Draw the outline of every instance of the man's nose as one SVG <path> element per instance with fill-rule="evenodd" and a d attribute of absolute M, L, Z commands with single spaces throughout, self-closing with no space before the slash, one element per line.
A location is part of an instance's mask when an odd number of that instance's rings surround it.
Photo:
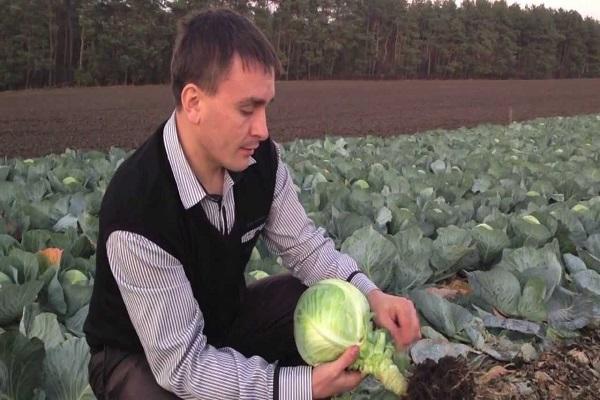
<path fill-rule="evenodd" d="M 252 129 L 251 134 L 253 136 L 259 138 L 259 140 L 266 140 L 269 136 L 267 124 L 267 120 L 266 109 L 262 108 L 257 114 L 254 119 L 251 129 Z"/>

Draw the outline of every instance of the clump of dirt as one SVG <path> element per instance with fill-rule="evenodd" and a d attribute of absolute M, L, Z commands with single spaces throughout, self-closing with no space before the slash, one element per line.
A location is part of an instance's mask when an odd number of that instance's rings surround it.
<path fill-rule="evenodd" d="M 443 357 L 437 363 L 432 360 L 427 360 L 416 367 L 409 381 L 407 399 L 412 400 L 469 400 L 474 399 L 475 391 L 475 384 L 473 376 L 470 372 L 465 358 Z"/>

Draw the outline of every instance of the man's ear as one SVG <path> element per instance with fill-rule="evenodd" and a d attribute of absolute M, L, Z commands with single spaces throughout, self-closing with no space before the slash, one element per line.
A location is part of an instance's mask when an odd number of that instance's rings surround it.
<path fill-rule="evenodd" d="M 204 101 L 206 96 L 202 89 L 195 84 L 189 83 L 182 88 L 181 97 L 182 109 L 190 122 L 194 124 L 201 124 L 204 110 Z"/>

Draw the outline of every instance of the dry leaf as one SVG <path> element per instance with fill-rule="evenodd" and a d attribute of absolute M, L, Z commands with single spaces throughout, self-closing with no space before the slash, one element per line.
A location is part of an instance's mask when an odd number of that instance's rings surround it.
<path fill-rule="evenodd" d="M 461 280 L 459 279 L 455 279 L 448 284 L 447 287 L 456 291 L 461 295 L 467 295 L 471 294 L 472 290 L 473 289 L 469 286 L 468 281 Z"/>
<path fill-rule="evenodd" d="M 535 378 L 539 385 L 540 384 L 547 383 L 553 381 L 553 380 L 546 372 L 540 371 L 536 371 L 534 374 Z"/>
<path fill-rule="evenodd" d="M 483 385 L 484 385 L 498 378 L 511 373 L 511 371 L 502 366 L 494 366 L 481 377 L 478 380 L 478 384 Z"/>
<path fill-rule="evenodd" d="M 568 354 L 570 356 L 574 359 L 579 363 L 584 365 L 588 365 L 590 362 L 588 358 L 585 354 L 584 352 L 573 349 L 574 350 L 569 351 Z"/>
<path fill-rule="evenodd" d="M 497 317 L 502 318 L 506 318 L 509 316 L 502 314 L 499 310 L 494 307 L 493 309 L 492 307 L 492 314 L 496 316 Z"/>
<path fill-rule="evenodd" d="M 455 297 L 458 295 L 458 291 L 444 287 L 431 287 L 426 289 L 427 293 L 433 294 L 446 299 L 450 299 Z"/>
<path fill-rule="evenodd" d="M 549 390 L 549 394 L 550 394 L 549 398 L 554 399 L 558 399 L 565 398 L 565 391 L 561 386 L 557 385 L 550 385 Z"/>
<path fill-rule="evenodd" d="M 54 267 L 59 267 L 61 259 L 63 253 L 63 249 L 57 248 L 46 248 L 39 251 L 40 256 L 46 261 L 47 265 Z"/>

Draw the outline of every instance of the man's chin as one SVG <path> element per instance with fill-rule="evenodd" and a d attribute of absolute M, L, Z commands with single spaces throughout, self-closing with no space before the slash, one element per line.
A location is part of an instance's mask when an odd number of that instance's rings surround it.
<path fill-rule="evenodd" d="M 234 172 L 242 172 L 247 169 L 250 165 L 250 158 L 248 157 L 247 159 L 236 162 L 229 165 L 227 167 L 228 170 Z"/>

